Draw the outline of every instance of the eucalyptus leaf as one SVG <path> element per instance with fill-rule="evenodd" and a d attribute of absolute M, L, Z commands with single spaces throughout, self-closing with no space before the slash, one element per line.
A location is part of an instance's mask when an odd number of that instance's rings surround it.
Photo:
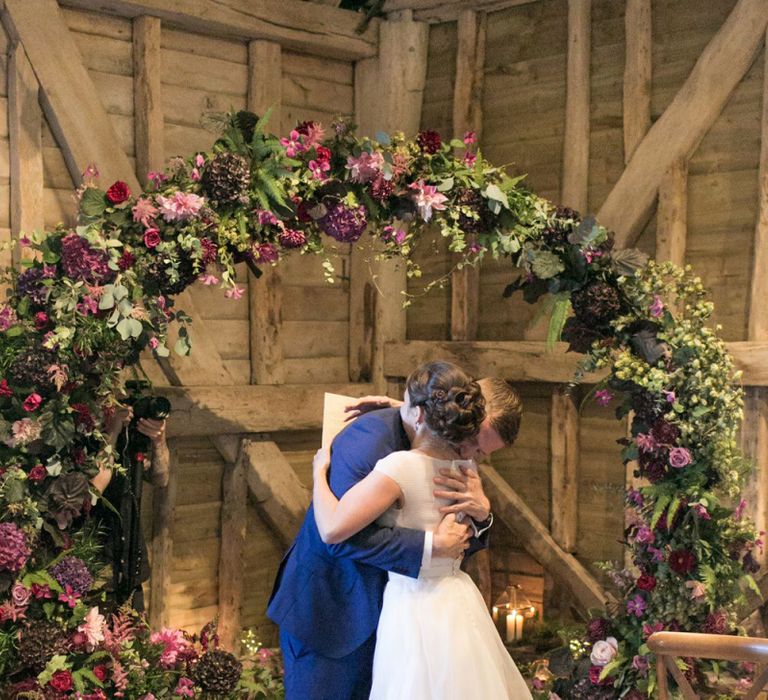
<path fill-rule="evenodd" d="M 377 131 L 375 135 L 375 140 L 380 144 L 384 146 L 389 146 L 391 143 L 391 137 L 385 132 Z"/>
<path fill-rule="evenodd" d="M 437 187 L 437 191 L 444 192 L 448 191 L 454 187 L 454 182 L 455 182 L 453 177 L 449 177 L 441 181 Z"/>
<path fill-rule="evenodd" d="M 174 346 L 174 350 L 178 355 L 185 356 L 190 354 L 191 350 L 191 345 L 187 336 L 181 336 L 181 334 Z"/>

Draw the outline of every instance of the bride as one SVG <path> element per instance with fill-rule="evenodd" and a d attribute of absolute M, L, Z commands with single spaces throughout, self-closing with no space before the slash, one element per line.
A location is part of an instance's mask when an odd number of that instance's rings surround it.
<path fill-rule="evenodd" d="M 497 634 L 481 595 L 469 576 L 459 569 L 460 560 L 437 558 L 423 563 L 418 580 L 390 572 L 377 632 L 370 700 L 473 698 L 523 700 L 532 698 L 528 688 Z M 329 456 L 327 450 L 319 450 L 313 462 L 315 518 L 323 541 L 331 545 L 347 539 L 375 520 L 384 525 L 433 531 L 443 517 L 439 509 L 449 502 L 433 496 L 433 478 L 441 468 L 463 465 L 475 468 L 474 462 L 459 460 L 458 444 L 475 437 L 486 414 L 479 385 L 458 368 L 441 362 L 421 365 L 406 381 L 406 410 L 412 412 L 417 431 L 410 451 L 395 452 L 378 462 L 373 471 L 338 500 L 328 486 Z"/>

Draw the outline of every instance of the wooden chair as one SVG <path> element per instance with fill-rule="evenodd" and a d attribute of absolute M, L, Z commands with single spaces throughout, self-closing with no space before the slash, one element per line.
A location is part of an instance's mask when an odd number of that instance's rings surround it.
<path fill-rule="evenodd" d="M 652 634 L 648 641 L 648 648 L 657 655 L 657 683 L 659 700 L 669 700 L 667 672 L 671 674 L 676 681 L 685 700 L 700 700 L 695 692 L 676 663 L 676 657 L 689 657 L 754 663 L 762 670 L 756 678 L 752 687 L 744 696 L 744 700 L 755 700 L 768 682 L 768 639 L 708 634 L 663 631 Z"/>

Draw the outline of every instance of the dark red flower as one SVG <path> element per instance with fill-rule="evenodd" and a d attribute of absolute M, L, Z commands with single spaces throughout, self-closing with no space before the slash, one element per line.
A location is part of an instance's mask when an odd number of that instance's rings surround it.
<path fill-rule="evenodd" d="M 694 554 L 687 550 L 681 549 L 672 551 L 669 555 L 668 562 L 671 569 L 680 575 L 684 575 L 690 573 L 695 567 L 697 562 Z"/>
<path fill-rule="evenodd" d="M 93 673 L 99 680 L 103 682 L 107 677 L 107 671 L 105 666 L 101 665 L 96 665 L 93 669 Z"/>
<path fill-rule="evenodd" d="M 324 162 L 329 162 L 331 157 L 331 151 L 327 147 L 321 146 L 316 146 L 316 160 Z"/>
<path fill-rule="evenodd" d="M 417 137 L 417 143 L 422 151 L 429 154 L 433 154 L 439 151 L 442 143 L 439 133 L 433 130 L 422 130 Z"/>
<path fill-rule="evenodd" d="M 730 633 L 730 628 L 726 614 L 721 611 L 716 611 L 708 614 L 702 629 L 703 632 L 713 634 L 720 634 L 722 635 Z"/>
<path fill-rule="evenodd" d="M 124 250 L 121 255 L 117 263 L 120 270 L 124 271 L 132 267 L 136 260 L 135 256 L 130 252 L 128 250 Z"/>
<path fill-rule="evenodd" d="M 607 619 L 603 618 L 596 618 L 589 621 L 586 628 L 587 640 L 593 644 L 598 641 L 605 639 L 608 635 L 610 625 Z"/>
<path fill-rule="evenodd" d="M 13 390 L 9 386 L 6 379 L 2 379 L 0 382 L 0 397 L 9 397 L 13 395 Z"/>
<path fill-rule="evenodd" d="M 24 400 L 23 405 L 24 410 L 28 412 L 33 412 L 39 407 L 42 402 L 42 397 L 36 393 L 32 393 Z"/>
<path fill-rule="evenodd" d="M 127 184 L 122 181 L 117 181 L 107 190 L 106 195 L 110 202 L 114 204 L 119 204 L 127 200 L 130 196 L 130 190 Z"/>
<path fill-rule="evenodd" d="M 63 692 L 72 689 L 73 685 L 73 680 L 70 671 L 66 670 L 59 670 L 54 673 L 49 683 L 56 691 Z"/>
<path fill-rule="evenodd" d="M 662 419 L 659 419 L 653 426 L 650 433 L 657 443 L 664 445 L 674 445 L 680 436 L 680 432 L 677 426 Z"/>
<path fill-rule="evenodd" d="M 218 247 L 210 238 L 202 238 L 200 241 L 203 252 L 202 259 L 201 261 L 204 266 L 216 262 L 218 255 Z"/>
<path fill-rule="evenodd" d="M 40 311 L 35 314 L 34 318 L 34 322 L 36 330 L 42 330 L 48 325 L 49 319 L 45 312 Z"/>
<path fill-rule="evenodd" d="M 645 591 L 652 591 L 656 587 L 657 583 L 656 578 L 652 575 L 647 573 L 643 573 L 637 580 L 636 585 L 638 589 Z"/>
<path fill-rule="evenodd" d="M 150 228 L 145 231 L 143 239 L 146 247 L 152 249 L 156 247 L 161 241 L 158 229 Z"/>
<path fill-rule="evenodd" d="M 613 684 L 613 678 L 610 676 L 600 681 L 600 676 L 603 670 L 603 667 L 594 665 L 590 666 L 589 673 L 589 679 L 593 685 L 599 685 L 603 686 Z"/>
<path fill-rule="evenodd" d="M 29 471 L 28 478 L 32 481 L 38 483 L 42 482 L 46 478 L 47 474 L 45 467 L 41 464 L 37 464 Z"/>

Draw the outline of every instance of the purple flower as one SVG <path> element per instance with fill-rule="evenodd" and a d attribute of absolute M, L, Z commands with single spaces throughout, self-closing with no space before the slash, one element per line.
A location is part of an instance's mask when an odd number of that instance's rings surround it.
<path fill-rule="evenodd" d="M 646 678 L 649 667 L 649 662 L 647 656 L 634 655 L 632 662 L 632 667 L 637 670 L 640 677 Z"/>
<path fill-rule="evenodd" d="M 103 280 L 113 274 L 108 266 L 109 256 L 106 251 L 95 249 L 90 245 L 88 241 L 73 231 L 61 239 L 61 265 L 66 275 L 73 279 L 80 280 L 90 283 L 96 283 Z"/>
<path fill-rule="evenodd" d="M 639 490 L 635 489 L 630 489 L 627 493 L 627 500 L 631 503 L 641 508 L 644 504 L 644 498 L 642 494 Z"/>
<path fill-rule="evenodd" d="M 17 293 L 21 296 L 27 296 L 32 303 L 41 306 L 45 304 L 47 300 L 49 292 L 49 288 L 43 284 L 43 280 L 47 277 L 44 270 L 34 267 L 23 271 L 18 275 L 17 282 Z"/>
<path fill-rule="evenodd" d="M 637 529 L 635 537 L 636 541 L 640 543 L 646 544 L 650 544 L 654 542 L 655 536 L 652 530 L 648 526 L 644 525 Z"/>
<path fill-rule="evenodd" d="M 660 317 L 662 314 L 664 309 L 664 305 L 662 299 L 657 295 L 655 295 L 652 305 L 649 308 L 651 315 L 656 318 Z"/>
<path fill-rule="evenodd" d="M 614 398 L 613 394 L 609 391 L 605 389 L 602 389 L 595 392 L 595 399 L 598 404 L 602 406 L 607 406 Z"/>
<path fill-rule="evenodd" d="M 734 511 L 733 516 L 734 520 L 740 521 L 743 515 L 745 509 L 747 505 L 746 499 L 742 498 Z"/>
<path fill-rule="evenodd" d="M 638 618 L 642 617 L 647 605 L 643 598 L 638 594 L 637 594 L 627 602 L 627 614 L 634 615 Z"/>
<path fill-rule="evenodd" d="M 402 229 L 397 229 L 390 225 L 384 227 L 382 234 L 382 239 L 387 242 L 394 241 L 397 245 L 401 245 L 407 239 L 407 232 Z"/>
<path fill-rule="evenodd" d="M 286 249 L 292 249 L 299 248 L 306 243 L 306 235 L 301 231 L 287 228 L 279 233 L 278 239 L 281 246 Z"/>
<path fill-rule="evenodd" d="M 675 403 L 677 399 L 676 400 L 676 395 L 674 391 L 670 391 L 664 390 L 662 392 L 664 395 L 667 402 L 671 403 Z"/>
<path fill-rule="evenodd" d="M 669 464 L 674 468 L 682 468 L 690 464 L 692 460 L 690 452 L 686 448 L 678 447 L 670 449 L 669 456 Z"/>
<path fill-rule="evenodd" d="M 648 553 L 652 555 L 652 561 L 657 563 L 664 562 L 664 554 L 663 550 L 649 545 L 647 548 Z"/>
<path fill-rule="evenodd" d="M 367 212 L 365 206 L 361 205 L 351 208 L 339 201 L 334 205 L 328 206 L 326 215 L 319 219 L 318 224 L 325 233 L 341 243 L 354 243 L 360 238 L 367 226 Z"/>
<path fill-rule="evenodd" d="M 80 596 L 87 592 L 92 584 L 93 579 L 85 563 L 80 558 L 73 556 L 66 556 L 50 569 L 51 574 L 63 588 L 70 586 L 73 592 Z"/>
<path fill-rule="evenodd" d="M 17 527 L 14 523 L 7 522 L 5 523 L 0 523 L 0 570 L 6 570 L 12 573 L 17 572 L 23 568 L 30 554 L 30 550 L 25 533 Z"/>
<path fill-rule="evenodd" d="M 704 520 L 711 520 L 711 516 L 708 512 L 706 507 L 700 503 L 696 503 L 691 505 L 691 507 L 697 515 L 699 517 Z"/>
<path fill-rule="evenodd" d="M 272 243 L 261 243 L 253 245 L 250 252 L 252 260 L 257 264 L 270 264 L 276 262 L 279 258 L 279 251 Z"/>

